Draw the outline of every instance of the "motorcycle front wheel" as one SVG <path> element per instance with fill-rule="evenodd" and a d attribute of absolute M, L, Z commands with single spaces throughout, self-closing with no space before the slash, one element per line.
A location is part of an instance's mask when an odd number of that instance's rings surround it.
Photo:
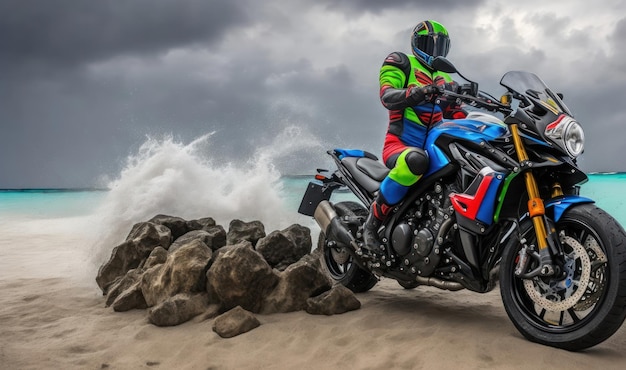
<path fill-rule="evenodd" d="M 358 266 L 351 255 L 342 247 L 338 246 L 338 243 L 325 235 L 324 232 L 320 232 L 318 246 L 322 251 L 323 264 L 333 280 L 345 286 L 356 293 L 366 292 L 376 285 L 378 281 L 374 275 Z M 361 216 L 365 218 L 369 212 L 365 208 L 356 202 L 348 201 L 335 203 L 334 207 L 339 217 L 348 217 Z M 354 237 L 356 233 L 356 227 L 351 227 L 350 230 Z"/>
<path fill-rule="evenodd" d="M 585 204 L 570 208 L 554 226 L 564 253 L 562 258 L 557 258 L 560 272 L 557 276 L 522 279 L 514 274 L 520 257 L 521 245 L 518 241 L 510 244 L 503 253 L 500 272 L 500 288 L 504 306 L 509 317 L 519 331 L 529 340 L 546 345 L 573 351 L 583 350 L 603 342 L 618 330 L 626 316 L 626 232 L 609 214 L 592 204 Z M 520 224 L 520 233 L 528 245 L 537 245 L 531 221 L 527 220 Z M 530 264 L 525 272 L 533 270 L 538 265 Z"/>

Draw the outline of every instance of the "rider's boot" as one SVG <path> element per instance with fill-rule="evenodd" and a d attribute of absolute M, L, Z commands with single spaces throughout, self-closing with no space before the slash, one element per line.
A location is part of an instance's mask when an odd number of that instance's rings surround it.
<path fill-rule="evenodd" d="M 380 192 L 371 205 L 369 214 L 363 226 L 363 234 L 364 248 L 372 252 L 380 254 L 383 251 L 380 249 L 381 243 L 378 233 L 379 228 L 391 209 L 391 208 L 384 199 Z"/>

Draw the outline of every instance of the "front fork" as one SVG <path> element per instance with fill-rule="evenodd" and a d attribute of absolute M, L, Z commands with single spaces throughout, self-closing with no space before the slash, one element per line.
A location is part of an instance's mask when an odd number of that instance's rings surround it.
<path fill-rule="evenodd" d="M 544 203 L 540 196 L 536 180 L 531 170 L 525 170 L 524 175 L 526 188 L 529 196 L 528 207 L 529 215 L 533 223 L 539 250 L 539 255 L 535 257 L 539 258 L 539 267 L 527 273 L 525 273 L 528 262 L 528 256 L 525 245 L 521 253 L 515 273 L 516 275 L 527 279 L 537 276 L 550 276 L 554 275 L 556 271 L 550 251 L 549 244 L 555 242 L 552 233 L 549 229 L 545 215 L 545 210 Z M 523 168 L 529 165 L 529 158 L 519 133 L 517 123 L 510 126 L 516 152 L 520 164 Z"/>

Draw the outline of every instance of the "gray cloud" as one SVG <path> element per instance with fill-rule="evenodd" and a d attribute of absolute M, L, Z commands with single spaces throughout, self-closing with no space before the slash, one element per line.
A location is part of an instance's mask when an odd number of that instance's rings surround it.
<path fill-rule="evenodd" d="M 328 9 L 345 11 L 350 14 L 357 14 L 365 12 L 370 12 L 377 13 L 384 10 L 395 9 L 414 9 L 424 13 L 431 11 L 443 11 L 461 7 L 466 8 L 475 7 L 485 2 L 482 0 L 469 0 L 460 2 L 452 0 L 441 0 L 437 1 L 425 0 L 390 0 L 386 1 L 372 0 L 322 0 L 317 3 L 326 4 Z M 433 19 L 428 17 L 425 19 Z"/>
<path fill-rule="evenodd" d="M 0 47 L 3 51 L 5 61 L 17 63 L 44 63 L 64 65 L 109 58 L 122 54 L 138 54 L 163 51 L 173 47 L 182 47 L 194 43 L 202 43 L 205 47 L 218 40 L 228 28 L 249 20 L 247 14 L 232 1 L 222 0 L 182 0 L 178 1 L 158 0 L 101 1 L 89 2 L 78 0 L 39 1 L 34 0 L 2 0 L 0 4 Z"/>
<path fill-rule="evenodd" d="M 296 125 L 320 141 L 324 149 L 315 148 L 323 158 L 323 150 L 343 146 L 381 152 L 387 113 L 378 100 L 378 68 L 389 51 L 408 50 L 408 35 L 416 18 L 440 19 L 451 31 L 453 48 L 450 57 L 463 73 L 496 94 L 500 77 L 508 69 L 534 70 L 556 89 L 565 93 L 568 104 L 590 131 L 584 164 L 587 170 L 619 170 L 620 160 L 612 160 L 621 144 L 609 145 L 624 118 L 614 107 L 619 106 L 625 79 L 623 43 L 626 21 L 616 22 L 611 34 L 599 42 L 594 34 L 585 34 L 572 14 L 545 13 L 519 17 L 497 2 L 485 8 L 486 1 L 454 2 L 391 1 L 317 2 L 303 0 L 286 3 L 270 0 L 265 2 L 136 0 L 121 2 L 104 1 L 94 2 L 62 0 L 54 2 L 0 0 L 0 127 L 0 187 L 96 186 L 100 175 L 117 175 L 126 156 L 136 150 L 147 136 L 173 135 L 186 142 L 213 130 L 211 154 L 216 161 L 246 160 L 259 146 L 268 145 L 289 125 Z M 311 172 L 317 165 L 307 151 L 304 161 L 293 155 L 279 163 L 284 173 Z M 526 27 L 530 24 L 541 37 L 527 42 Z M 480 18 L 490 12 L 499 15 L 492 20 Z M 598 43 L 605 42 L 610 50 L 604 50 Z"/>

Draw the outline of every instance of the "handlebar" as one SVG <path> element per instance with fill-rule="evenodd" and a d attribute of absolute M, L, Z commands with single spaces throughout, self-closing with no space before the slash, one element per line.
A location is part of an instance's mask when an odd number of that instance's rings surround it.
<path fill-rule="evenodd" d="M 508 114 L 512 112 L 512 110 L 510 106 L 503 104 L 489 96 L 478 91 L 478 96 L 475 96 L 467 94 L 461 94 L 446 90 L 445 90 L 439 95 L 447 98 L 451 98 L 459 102 L 464 102 L 468 105 L 492 111 Z"/>

